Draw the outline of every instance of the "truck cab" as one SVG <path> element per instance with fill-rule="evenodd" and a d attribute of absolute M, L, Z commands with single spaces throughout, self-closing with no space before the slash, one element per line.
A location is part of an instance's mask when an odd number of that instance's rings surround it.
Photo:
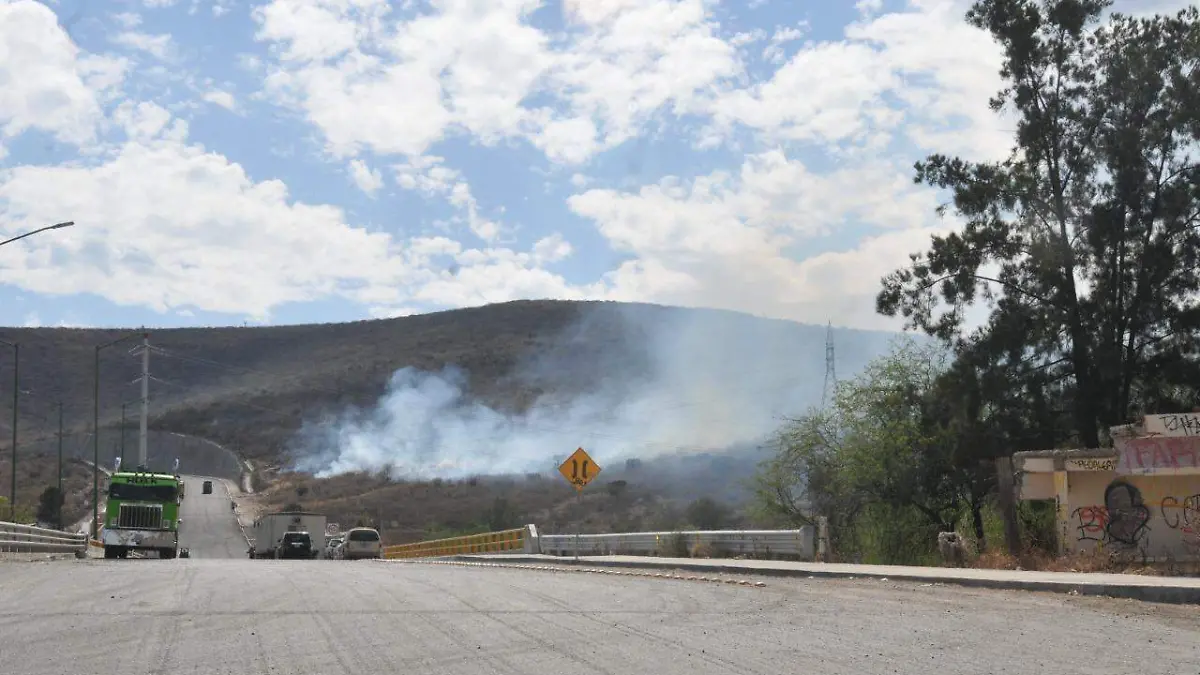
<path fill-rule="evenodd" d="M 126 558 L 129 552 L 137 550 L 158 552 L 160 558 L 175 558 L 178 553 L 179 504 L 182 499 L 182 481 L 178 476 L 138 470 L 130 472 L 117 471 L 111 475 L 106 502 L 106 517 L 101 537 L 106 558 Z"/>

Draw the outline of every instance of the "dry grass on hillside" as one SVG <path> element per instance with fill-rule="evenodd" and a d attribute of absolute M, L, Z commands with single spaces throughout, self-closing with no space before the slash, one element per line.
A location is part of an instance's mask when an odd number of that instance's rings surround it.
<path fill-rule="evenodd" d="M 258 499 L 268 511 L 295 505 L 325 514 L 344 528 L 361 523 L 379 527 L 390 545 L 437 537 L 510 528 L 533 522 L 547 532 L 609 532 L 688 527 L 683 506 L 635 486 L 599 482 L 578 499 L 575 490 L 558 477 L 535 476 L 507 479 L 484 478 L 455 481 L 392 481 L 360 472 L 320 480 L 304 474 L 289 473 L 280 476 Z"/>
<path fill-rule="evenodd" d="M 723 312 L 613 303 L 553 301 L 521 301 L 383 320 L 335 324 L 258 327 L 194 328 L 149 331 L 152 344 L 163 353 L 154 354 L 150 428 L 210 439 L 261 466 L 284 466 L 284 450 L 302 424 L 325 413 L 375 405 L 393 373 L 406 366 L 434 372 L 451 363 L 468 374 L 467 396 L 500 412 L 522 411 L 544 394 L 569 398 L 599 379 L 631 380 L 649 371 L 646 336 L 667 325 L 668 335 L 680 319 L 702 317 L 711 326 L 734 327 L 745 334 L 746 345 L 772 340 L 813 356 L 813 368 L 821 368 L 826 328 L 773 321 Z M 323 505 L 345 520 L 362 511 L 381 512 L 401 530 L 466 527 L 479 522 L 501 496 L 521 518 L 544 516 L 550 523 L 572 507 L 572 493 L 562 484 L 510 487 L 377 483 L 373 478 L 356 475 L 330 484 Z M 67 432 L 82 434 L 91 426 L 94 347 L 128 334 L 123 330 L 47 328 L 0 328 L 0 339 L 20 343 L 22 389 L 20 430 L 23 438 L 50 435 L 57 422 L 56 400 L 63 400 Z M 116 427 L 123 402 L 135 400 L 141 360 L 129 352 L 138 339 L 102 351 L 100 427 Z M 638 526 L 667 518 L 657 499 L 631 488 L 628 500 L 609 503 L 595 496 L 594 518 L 616 526 Z M 839 343 L 840 357 L 849 370 L 884 346 L 886 335 L 847 330 Z M 51 457 L 23 456 L 17 467 L 22 502 L 28 502 L 42 491 Z M 7 454 L 7 383 L 12 371 L 11 357 L 0 351 L 0 458 Z M 535 360 L 545 366 L 530 375 L 521 367 Z M 278 489 L 280 494 L 303 486 L 290 483 Z M 700 336 L 709 329 L 688 324 Z M 311 481 L 315 495 L 326 489 Z M 578 330 L 585 315 L 588 330 Z"/>

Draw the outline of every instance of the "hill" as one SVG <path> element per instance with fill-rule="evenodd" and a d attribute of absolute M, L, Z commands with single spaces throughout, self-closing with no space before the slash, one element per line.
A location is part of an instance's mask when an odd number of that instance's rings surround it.
<path fill-rule="evenodd" d="M 151 330 L 151 426 L 154 430 L 212 441 L 246 458 L 266 478 L 294 469 L 325 476 L 358 472 L 424 484 L 435 479 L 462 481 L 479 474 L 544 472 L 580 444 L 611 466 L 630 458 L 685 457 L 753 446 L 785 417 L 819 401 L 824 381 L 826 328 L 758 318 L 731 312 L 616 303 L 552 301 L 520 301 L 416 316 L 340 324 Z M 128 330 L 32 328 L 0 330 L 0 339 L 21 344 L 20 442 L 35 458 L 53 450 L 59 398 L 63 401 L 68 445 L 89 458 L 94 347 L 127 334 Z M 109 459 L 116 451 L 123 403 L 129 403 L 127 444 L 135 445 L 140 358 L 130 352 L 137 339 L 103 350 L 100 383 L 100 422 Z M 889 334 L 837 329 L 838 371 L 844 378 L 887 349 Z M 0 490 L 7 486 L 8 415 L 0 414 Z M 0 351 L 0 400 L 7 400 L 12 362 Z M 34 497 L 41 489 L 18 461 L 18 479 Z M 690 482 L 711 491 L 723 483 L 718 469 L 708 478 Z M 367 485 L 342 489 L 347 498 Z"/>

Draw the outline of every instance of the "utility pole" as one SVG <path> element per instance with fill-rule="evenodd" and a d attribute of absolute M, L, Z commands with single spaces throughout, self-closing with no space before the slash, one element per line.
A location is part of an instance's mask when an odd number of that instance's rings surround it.
<path fill-rule="evenodd" d="M 63 443 L 64 439 L 63 422 L 64 417 L 63 412 L 63 403 L 61 399 L 58 402 L 58 431 L 57 435 L 58 447 L 57 494 L 58 502 L 56 505 L 56 524 L 59 530 L 63 529 L 62 514 L 62 507 L 65 500 L 63 492 Z"/>
<path fill-rule="evenodd" d="M 19 347 L 17 343 L 0 340 L 0 344 L 10 347 L 13 353 L 12 407 L 11 444 L 11 472 L 10 511 L 9 520 L 15 522 L 17 499 L 17 463 L 18 429 L 19 391 Z"/>
<path fill-rule="evenodd" d="M 141 405 L 141 414 L 139 436 L 138 467 L 147 467 L 148 412 L 149 396 L 149 369 L 150 353 L 149 334 L 143 335 L 142 356 Z"/>
<path fill-rule="evenodd" d="M 128 402 L 122 402 L 121 407 L 120 447 L 120 456 L 125 456 L 125 448 L 126 450 L 125 442 L 127 423 L 126 411 Z"/>

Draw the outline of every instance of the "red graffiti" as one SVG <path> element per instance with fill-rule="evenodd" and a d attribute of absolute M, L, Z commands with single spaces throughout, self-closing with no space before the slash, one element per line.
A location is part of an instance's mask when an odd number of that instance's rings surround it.
<path fill-rule="evenodd" d="M 1120 454 L 1119 473 L 1151 473 L 1156 471 L 1186 468 L 1200 468 L 1200 437 L 1154 437 L 1117 440 L 1116 445 Z"/>
<path fill-rule="evenodd" d="M 1104 537 L 1108 522 L 1108 510 L 1103 506 L 1085 506 L 1075 509 L 1072 515 L 1077 519 L 1078 539 L 1101 541 Z"/>

